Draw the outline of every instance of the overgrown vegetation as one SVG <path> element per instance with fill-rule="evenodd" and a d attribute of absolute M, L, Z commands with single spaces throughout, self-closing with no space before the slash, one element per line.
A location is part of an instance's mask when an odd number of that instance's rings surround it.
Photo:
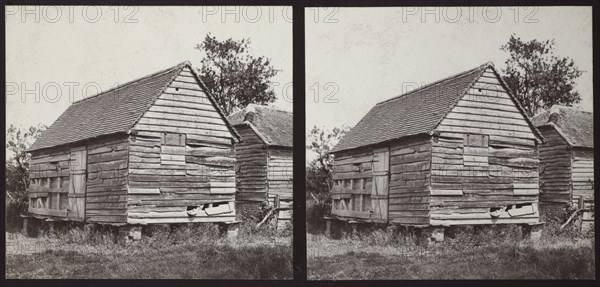
<path fill-rule="evenodd" d="M 118 237 L 114 230 L 96 225 L 65 224 L 54 229 L 40 228 L 36 238 L 24 236 L 18 233 L 7 233 L 7 255 L 6 274 L 7 278 L 41 278 L 64 279 L 68 278 L 125 279 L 286 279 L 292 279 L 292 260 L 291 233 L 287 231 L 283 233 L 267 228 L 256 229 L 254 224 L 241 224 L 238 238 L 227 239 L 221 235 L 216 224 L 204 224 L 156 225 L 144 230 L 144 234 L 141 241 L 126 243 Z"/>
<path fill-rule="evenodd" d="M 582 234 L 576 231 L 574 225 L 559 232 L 559 222 L 553 222 L 546 225 L 539 241 L 523 240 L 519 226 L 509 225 L 483 226 L 479 227 L 469 226 L 450 229 L 447 233 L 444 241 L 430 246 L 419 244 L 415 232 L 396 227 L 377 227 L 371 224 L 354 231 L 345 227 L 341 240 L 326 239 L 323 235 L 308 235 L 307 241 L 308 255 L 309 279 L 347 280 L 374 279 L 593 279 L 595 275 L 595 250 L 593 232 Z"/>
<path fill-rule="evenodd" d="M 328 215 L 331 210 L 331 200 L 330 191 L 333 184 L 332 176 L 333 166 L 333 155 L 329 153 L 350 128 L 346 126 L 338 127 L 331 130 L 322 129 L 315 126 L 309 132 L 307 136 L 307 152 L 312 152 L 316 157 L 306 165 L 306 196 L 307 203 L 306 208 L 307 232 L 312 233 L 322 231 L 325 227 L 325 222 L 324 217 Z"/>
<path fill-rule="evenodd" d="M 5 193 L 6 203 L 5 216 L 6 230 L 8 231 L 21 229 L 21 215 L 27 211 L 28 199 L 26 191 L 29 186 L 29 168 L 30 156 L 25 152 L 29 147 L 47 126 L 42 125 L 32 126 L 27 129 L 21 129 L 12 125 L 6 130 L 7 139 L 6 143 L 7 157 L 5 165 L 6 169 Z"/>

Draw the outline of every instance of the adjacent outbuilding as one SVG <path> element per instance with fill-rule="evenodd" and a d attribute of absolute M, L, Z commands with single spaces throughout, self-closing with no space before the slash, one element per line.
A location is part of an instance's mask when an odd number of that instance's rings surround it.
<path fill-rule="evenodd" d="M 486 64 L 435 82 L 377 104 L 348 132 L 331 151 L 335 157 L 333 174 L 334 186 L 331 190 L 333 201 L 328 227 L 337 221 L 383 223 L 422 227 L 430 239 L 443 239 L 443 226 L 494 224 L 520 224 L 530 227 L 539 234 L 539 196 L 538 149 L 543 139 L 492 64 Z"/>
<path fill-rule="evenodd" d="M 235 145 L 237 164 L 236 174 L 238 206 L 247 211 L 249 215 L 255 215 L 259 212 L 260 203 L 267 203 L 270 208 L 277 208 L 277 225 L 281 226 L 291 222 L 291 216 L 293 185 L 293 113 L 269 106 L 251 104 L 245 108 L 232 114 L 228 118 L 240 136 L 240 141 Z"/>
<path fill-rule="evenodd" d="M 220 223 L 235 223 L 235 156 L 233 147 L 239 137 L 206 89 L 188 61 L 172 67 L 132 81 L 96 95 L 73 103 L 37 140 L 28 150 L 32 158 L 30 172 L 31 184 L 28 190 L 30 216 L 51 221 L 74 221 L 118 225 L 135 226 L 137 235 L 141 225 L 163 223 L 213 222 Z"/>
<path fill-rule="evenodd" d="M 540 204 L 544 212 L 551 216 L 553 212 L 564 212 L 564 207 L 571 202 L 575 208 L 583 211 L 582 229 L 587 230 L 594 224 L 593 212 L 594 202 L 594 147 L 593 114 L 588 112 L 569 107 L 555 105 L 531 119 L 546 139 L 545 143 L 540 147 L 540 175 L 541 185 Z"/>

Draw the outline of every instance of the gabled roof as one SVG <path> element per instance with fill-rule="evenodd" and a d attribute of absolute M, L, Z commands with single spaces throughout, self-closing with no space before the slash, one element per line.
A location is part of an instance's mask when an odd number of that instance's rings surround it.
<path fill-rule="evenodd" d="M 553 126 L 565 139 L 572 147 L 579 147 L 594 148 L 594 132 L 593 113 L 576 109 L 572 107 L 554 105 L 549 109 L 538 114 L 532 118 L 532 122 L 538 127 L 547 126 Z M 555 119 L 551 121 L 551 115 L 556 115 Z"/>
<path fill-rule="evenodd" d="M 378 103 L 348 132 L 331 151 L 336 152 L 380 143 L 412 135 L 427 134 L 433 131 L 447 114 L 484 72 L 487 68 L 491 68 L 496 75 L 507 92 L 538 138 L 543 138 L 527 117 L 523 109 L 497 72 L 492 63 L 488 62 L 480 66 L 432 83 L 404 94 Z"/>
<path fill-rule="evenodd" d="M 122 133 L 127 133 L 137 122 L 171 82 L 181 71 L 187 67 L 191 70 L 199 84 L 205 92 L 230 130 L 235 140 L 239 137 L 228 122 L 225 117 L 208 92 L 206 88 L 194 71 L 190 63 L 186 61 L 175 66 L 126 83 L 101 93 L 75 102 L 46 130 L 40 136 L 28 150 L 29 152 L 90 139 L 106 135 Z"/>
<path fill-rule="evenodd" d="M 278 146 L 293 147 L 293 114 L 290 112 L 276 109 L 272 107 L 261 105 L 250 104 L 246 108 L 236 112 L 229 116 L 228 119 L 233 126 L 242 125 L 249 125 L 266 144 L 272 146 Z M 254 113 L 252 119 L 246 116 L 250 113 Z"/>

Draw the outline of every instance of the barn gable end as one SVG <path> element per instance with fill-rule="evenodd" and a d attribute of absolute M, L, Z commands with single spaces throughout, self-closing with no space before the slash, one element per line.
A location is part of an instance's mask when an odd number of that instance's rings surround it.
<path fill-rule="evenodd" d="M 237 134 L 231 130 L 228 123 L 206 93 L 197 77 L 189 66 L 184 66 L 133 127 L 129 143 L 130 149 L 128 223 L 143 223 L 219 222 L 235 220 L 234 200 L 235 196 L 235 160 L 233 148 L 233 142 L 237 140 Z"/>
<path fill-rule="evenodd" d="M 503 84 L 492 67 L 488 67 L 457 102 L 433 131 L 432 145 L 431 186 L 431 223 L 435 225 L 498 223 L 536 223 L 539 216 L 537 205 L 539 190 L 539 164 L 537 146 L 539 139 L 536 135 L 538 131 L 533 127 Z M 527 211 L 517 212 L 518 207 Z"/>
<path fill-rule="evenodd" d="M 446 114 L 435 130 L 442 132 L 458 132 L 476 134 L 487 134 L 499 141 L 503 140 L 524 142 L 524 144 L 535 145 L 537 131 L 528 121 L 526 116 L 519 109 L 516 104 L 502 84 L 492 67 L 487 67 L 481 75 L 456 103 L 454 107 Z"/>

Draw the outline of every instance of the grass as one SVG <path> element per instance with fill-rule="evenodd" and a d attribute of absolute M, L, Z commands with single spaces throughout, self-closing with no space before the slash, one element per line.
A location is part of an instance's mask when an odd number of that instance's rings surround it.
<path fill-rule="evenodd" d="M 522 240 L 520 230 L 515 226 L 498 226 L 478 228 L 468 227 L 456 229 L 441 242 L 431 246 L 419 245 L 414 234 L 397 230 L 393 228 L 373 230 L 362 232 L 347 232 L 338 240 L 327 239 L 321 234 L 309 234 L 307 238 L 308 268 L 308 280 L 416 279 L 595 279 L 595 250 L 593 236 L 580 234 L 573 232 L 560 232 L 554 225 L 546 227 L 540 241 Z"/>
<path fill-rule="evenodd" d="M 106 230 L 85 228 L 73 228 L 45 231 L 36 238 L 27 237 L 17 233 L 6 233 L 7 245 L 6 278 L 11 279 L 207 279 L 292 279 L 292 263 L 291 232 L 280 233 L 268 228 L 256 230 L 249 224 L 241 225 L 239 237 L 231 240 L 220 236 L 217 228 L 211 224 L 191 224 L 173 228 L 158 226 L 146 232 L 141 241 L 126 243 L 116 240 L 112 233 Z"/>

